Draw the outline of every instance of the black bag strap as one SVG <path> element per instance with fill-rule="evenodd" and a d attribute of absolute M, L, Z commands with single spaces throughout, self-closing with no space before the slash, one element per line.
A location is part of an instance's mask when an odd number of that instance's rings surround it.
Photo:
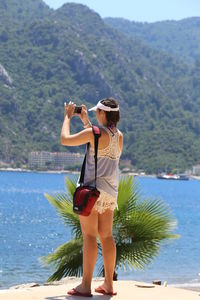
<path fill-rule="evenodd" d="M 99 137 L 101 136 L 100 129 L 96 126 L 92 126 L 92 128 L 94 136 L 94 150 L 95 168 L 95 188 L 96 186 L 97 170 L 97 161 L 98 149 L 98 145 Z M 83 185 L 84 181 L 85 169 L 86 163 L 86 159 L 89 148 L 89 142 L 87 145 L 86 152 L 83 163 L 81 168 L 81 172 L 79 182 L 80 185 Z"/>

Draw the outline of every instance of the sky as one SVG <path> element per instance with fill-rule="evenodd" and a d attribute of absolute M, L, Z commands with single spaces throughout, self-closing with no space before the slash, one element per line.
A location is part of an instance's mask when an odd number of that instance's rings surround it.
<path fill-rule="evenodd" d="M 86 5 L 101 15 L 101 17 L 121 17 L 132 21 L 147 22 L 153 22 L 165 20 L 180 20 L 189 17 L 200 16 L 200 0 L 76 0 L 72 1 L 60 0 L 42 0 L 52 8 L 56 9 L 60 7 L 65 3 L 69 2 L 80 3 Z"/>

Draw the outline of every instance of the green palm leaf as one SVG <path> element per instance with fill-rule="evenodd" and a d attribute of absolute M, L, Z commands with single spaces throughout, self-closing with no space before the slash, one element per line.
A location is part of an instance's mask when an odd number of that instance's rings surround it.
<path fill-rule="evenodd" d="M 158 241 L 146 240 L 144 241 L 134 241 L 127 243 L 119 243 L 117 247 L 117 251 L 116 264 L 117 268 L 122 268 L 122 266 L 125 271 L 127 267 L 131 270 L 133 269 L 137 270 L 138 269 L 143 269 L 149 264 L 153 261 L 154 257 L 159 253 L 160 248 L 158 244 Z"/>
<path fill-rule="evenodd" d="M 77 176 L 75 176 L 71 179 L 65 178 L 67 193 L 57 193 L 53 196 L 46 193 L 44 195 L 52 205 L 56 208 L 59 215 L 62 219 L 64 224 L 69 228 L 71 229 L 72 235 L 76 238 L 78 238 L 82 236 L 81 231 L 81 229 L 78 215 L 73 213 L 73 195 L 76 188 Z"/>
<path fill-rule="evenodd" d="M 67 177 L 65 177 L 65 183 L 67 188 L 67 192 L 69 196 L 69 198 L 71 201 L 71 203 L 73 199 L 73 195 L 75 191 L 78 180 L 78 176 L 76 175 L 72 175 L 74 176 L 70 179 Z"/>
<path fill-rule="evenodd" d="M 180 237 L 172 232 L 176 227 L 177 223 L 175 218 L 173 217 L 169 206 L 161 200 L 144 199 L 142 196 L 136 180 L 130 176 L 120 178 L 118 194 L 118 210 L 114 211 L 113 234 L 115 239 L 117 251 L 116 264 L 116 268 L 143 269 L 152 262 L 155 257 L 159 254 L 162 244 L 170 239 Z M 65 194 L 57 194 L 53 196 L 46 194 L 44 195 L 57 210 L 63 221 L 71 231 L 75 239 L 59 247 L 55 252 L 44 257 L 43 260 L 46 264 L 54 265 L 57 269 L 55 273 L 47 280 L 58 280 L 66 276 L 80 276 L 82 273 L 82 245 L 81 230 L 78 216 L 73 213 L 73 194 L 74 194 L 78 177 L 74 176 L 72 179 L 66 178 L 65 180 L 67 191 Z M 98 242 L 99 255 L 97 261 L 97 270 L 98 276 L 102 276 L 104 272 L 102 256 L 100 244 Z"/>
<path fill-rule="evenodd" d="M 167 240 L 173 238 L 178 238 L 179 236 L 172 233 L 175 228 L 177 223 L 171 213 L 169 206 L 160 200 L 142 199 L 136 181 L 131 177 L 128 178 L 123 178 L 119 188 L 118 202 L 121 206 L 121 209 L 115 213 L 114 226 L 114 234 L 117 247 L 117 254 L 116 265 L 125 268 L 128 266 L 135 269 L 139 268 L 140 269 L 152 262 L 156 255 L 158 255 L 162 243 Z M 124 188 L 124 192 L 120 190 Z"/>
<path fill-rule="evenodd" d="M 83 243 L 82 238 L 74 240 L 73 240 L 69 242 L 58 247 L 55 252 L 46 256 L 41 258 L 42 262 L 46 265 L 53 265 L 56 269 L 56 270 L 48 279 L 48 281 L 60 280 L 62 278 L 68 276 L 75 276 L 80 277 L 82 273 L 82 247 Z"/>

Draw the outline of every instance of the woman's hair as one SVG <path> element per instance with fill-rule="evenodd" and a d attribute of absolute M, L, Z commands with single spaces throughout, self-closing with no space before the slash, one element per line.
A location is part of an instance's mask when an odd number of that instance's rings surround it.
<path fill-rule="evenodd" d="M 106 115 L 106 119 L 108 123 L 108 126 L 112 126 L 112 125 L 116 126 L 120 119 L 120 111 L 109 111 L 111 112 L 105 111 Z M 118 103 L 117 100 L 111 97 L 109 98 L 105 98 L 99 101 L 104 105 L 112 108 L 116 108 L 118 107 Z"/>

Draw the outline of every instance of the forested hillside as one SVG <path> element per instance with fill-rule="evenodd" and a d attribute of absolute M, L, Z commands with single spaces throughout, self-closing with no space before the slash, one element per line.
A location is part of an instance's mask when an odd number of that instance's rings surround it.
<path fill-rule="evenodd" d="M 193 63 L 197 60 L 200 60 L 200 17 L 192 17 L 194 18 L 189 18 L 178 21 L 164 21 L 152 23 L 143 23 L 131 21 L 125 19 L 119 18 L 106 18 L 105 22 L 114 28 L 115 28 L 126 34 L 127 36 L 144 41 L 148 45 L 156 49 L 162 50 L 188 63 Z"/>
<path fill-rule="evenodd" d="M 184 170 L 200 160 L 200 122 L 199 118 L 200 106 L 200 65 L 190 66 L 167 54 L 148 46 L 142 41 L 129 37 L 108 25 L 100 16 L 83 5 L 73 4 L 66 4 L 57 10 L 52 10 L 40 0 L 34 1 L 0 0 L 0 139 L 0 161 L 11 163 L 27 163 L 28 153 L 33 150 L 64 151 L 74 151 L 79 149 L 61 147 L 60 142 L 60 131 L 63 119 L 63 104 L 66 99 L 71 99 L 78 104 L 85 103 L 89 106 L 93 105 L 98 99 L 109 96 L 115 96 L 119 101 L 121 112 L 121 121 L 119 127 L 125 133 L 123 158 L 130 158 L 135 169 L 142 169 L 148 172 L 159 172 L 165 168 L 167 162 L 168 169 L 174 169 L 178 163 Z M 72 122 L 73 130 L 81 129 L 82 125 L 79 119 L 75 118 Z M 95 116 L 91 113 L 91 119 L 95 121 Z"/>

